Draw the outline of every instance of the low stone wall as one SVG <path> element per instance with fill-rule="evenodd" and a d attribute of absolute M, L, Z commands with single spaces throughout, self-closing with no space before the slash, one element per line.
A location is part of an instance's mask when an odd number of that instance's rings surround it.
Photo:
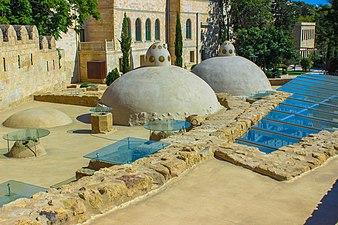
<path fill-rule="evenodd" d="M 58 189 L 50 189 L 46 192 L 41 192 L 33 196 L 33 199 L 20 199 L 14 202 L 4 206 L 0 210 L 0 224 L 16 225 L 33 224 L 31 225 L 52 224 L 76 224 L 88 220 L 91 216 L 102 213 L 121 204 L 129 201 L 150 191 L 158 188 L 171 179 L 178 176 L 186 170 L 201 161 L 213 156 L 211 149 L 202 146 L 207 143 L 201 143 L 200 147 L 196 145 L 193 146 L 173 145 L 147 158 L 140 159 L 131 165 L 127 164 L 108 168 L 104 168 L 96 172 L 91 176 L 84 177 L 76 182 L 66 185 Z"/>
<path fill-rule="evenodd" d="M 269 81 L 272 86 L 280 86 L 285 84 L 293 79 L 294 78 L 269 78 Z"/>
<path fill-rule="evenodd" d="M 217 157 L 264 174 L 279 180 L 288 180 L 322 164 L 327 158 L 337 154 L 338 132 L 332 133 L 324 131 L 318 134 L 305 138 L 300 143 L 282 148 L 278 151 L 267 155 L 255 148 L 233 143 L 233 141 L 243 135 L 250 127 L 256 123 L 273 108 L 288 97 L 287 93 L 278 92 L 251 104 L 225 94 L 219 96 L 220 102 L 227 107 L 215 114 L 208 117 L 201 126 L 197 126 L 188 132 L 171 136 L 162 141 L 173 143 L 166 148 L 148 157 L 137 160 L 133 164 L 103 168 L 89 176 L 84 177 L 74 183 L 65 185 L 58 189 L 50 189 L 46 192 L 35 194 L 32 199 L 20 199 L 4 206 L 0 210 L 0 224 L 32 224 L 36 225 L 43 224 L 74 224 L 86 221 L 92 216 L 106 211 L 145 194 L 162 186 L 169 180 L 178 176 L 196 164 L 215 155 Z"/>
<path fill-rule="evenodd" d="M 327 131 L 322 131 L 317 134 L 313 134 L 308 137 L 302 139 L 301 142 L 291 145 L 283 147 L 269 154 L 266 154 L 262 152 L 257 148 L 239 144 L 232 143 L 221 145 L 219 147 L 215 152 L 215 157 L 249 169 L 281 181 L 290 180 L 323 164 L 329 158 L 338 155 L 338 131 L 331 133 Z"/>
<path fill-rule="evenodd" d="M 83 91 L 79 90 L 78 92 L 75 90 L 68 90 L 66 91 L 47 93 L 35 94 L 34 96 L 34 100 L 39 101 L 57 103 L 65 104 L 78 105 L 84 106 L 93 107 L 97 106 L 98 100 L 102 97 L 103 91 Z"/>

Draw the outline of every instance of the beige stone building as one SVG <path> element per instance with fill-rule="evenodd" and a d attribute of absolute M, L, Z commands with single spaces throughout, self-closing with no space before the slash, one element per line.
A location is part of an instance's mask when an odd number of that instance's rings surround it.
<path fill-rule="evenodd" d="M 39 36 L 38 31 L 35 26 L 7 25 L 0 25 L 0 109 L 24 100 L 28 98 L 34 93 L 38 91 L 45 91 L 63 87 L 69 83 L 73 72 L 64 64 L 65 60 L 65 56 L 64 51 L 56 49 L 56 43 L 54 38 L 49 36 Z"/>
<path fill-rule="evenodd" d="M 311 54 L 316 50 L 315 45 L 315 30 L 316 24 L 313 22 L 298 22 L 295 24 L 294 31 L 294 35 L 296 46 L 296 50 L 300 52 L 301 57 L 310 57 Z"/>
<path fill-rule="evenodd" d="M 183 67 L 188 68 L 201 61 L 203 50 L 203 36 L 211 26 L 208 26 L 212 1 L 206 0 L 145 0 L 147 1 L 135 0 L 131 1 L 125 0 L 99 0 L 98 10 L 101 15 L 101 20 L 97 21 L 89 19 L 83 27 L 81 38 L 79 45 L 79 69 L 81 81 L 102 82 L 108 72 L 116 67 L 119 68 L 122 55 L 119 41 L 121 34 L 123 17 L 126 12 L 129 22 L 129 30 L 132 38 L 131 53 L 131 66 L 134 68 L 144 65 L 146 51 L 151 44 L 158 41 L 167 45 L 173 58 L 174 63 L 175 59 L 174 49 L 175 41 L 176 15 L 178 11 L 181 19 L 183 42 Z"/>

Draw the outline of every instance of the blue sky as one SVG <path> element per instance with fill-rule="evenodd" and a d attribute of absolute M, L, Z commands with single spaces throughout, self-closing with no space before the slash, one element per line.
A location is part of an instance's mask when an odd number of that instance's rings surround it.
<path fill-rule="evenodd" d="M 309 4 L 320 5 L 320 4 L 323 5 L 330 3 L 326 0 L 292 0 L 295 1 L 301 1 L 305 2 Z"/>

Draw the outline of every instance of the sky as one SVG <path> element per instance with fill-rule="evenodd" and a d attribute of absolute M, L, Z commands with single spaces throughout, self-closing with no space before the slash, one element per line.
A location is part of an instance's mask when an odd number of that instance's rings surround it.
<path fill-rule="evenodd" d="M 326 0 L 293 0 L 296 1 L 302 1 L 309 4 L 320 5 L 324 5 L 330 3 Z"/>

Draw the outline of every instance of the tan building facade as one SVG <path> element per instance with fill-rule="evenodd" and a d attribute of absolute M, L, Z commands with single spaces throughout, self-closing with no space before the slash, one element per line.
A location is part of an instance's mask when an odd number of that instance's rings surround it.
<path fill-rule="evenodd" d="M 296 46 L 296 50 L 300 52 L 301 57 L 310 57 L 311 54 L 316 50 L 315 47 L 315 32 L 316 24 L 312 22 L 298 22 L 295 24 L 294 31 L 294 35 Z"/>
<path fill-rule="evenodd" d="M 0 25 L 0 109 L 24 100 L 28 98 L 34 93 L 38 91 L 44 91 L 62 88 L 70 82 L 72 71 L 69 71 L 65 65 L 65 56 L 64 51 L 56 49 L 56 43 L 54 37 L 44 36 L 40 36 L 35 26 L 7 25 Z"/>
<path fill-rule="evenodd" d="M 92 19 L 88 20 L 84 26 L 82 41 L 79 45 L 79 69 L 81 81 L 100 82 L 104 80 L 106 73 L 115 68 L 119 68 L 122 55 L 119 42 L 121 34 L 124 13 L 128 17 L 129 25 L 129 30 L 132 38 L 131 51 L 131 66 L 134 68 L 144 65 L 145 54 L 149 46 L 155 42 L 160 42 L 167 45 L 174 61 L 175 61 L 175 40 L 176 18 L 177 12 L 179 12 L 181 21 L 183 41 L 183 67 L 190 68 L 192 65 L 200 62 L 203 42 L 201 37 L 208 21 L 209 13 L 211 4 L 209 0 L 149 0 L 145 1 L 137 0 L 132 1 L 124 0 L 98 0 L 99 4 L 97 10 L 101 13 L 101 18 L 98 22 Z"/>

